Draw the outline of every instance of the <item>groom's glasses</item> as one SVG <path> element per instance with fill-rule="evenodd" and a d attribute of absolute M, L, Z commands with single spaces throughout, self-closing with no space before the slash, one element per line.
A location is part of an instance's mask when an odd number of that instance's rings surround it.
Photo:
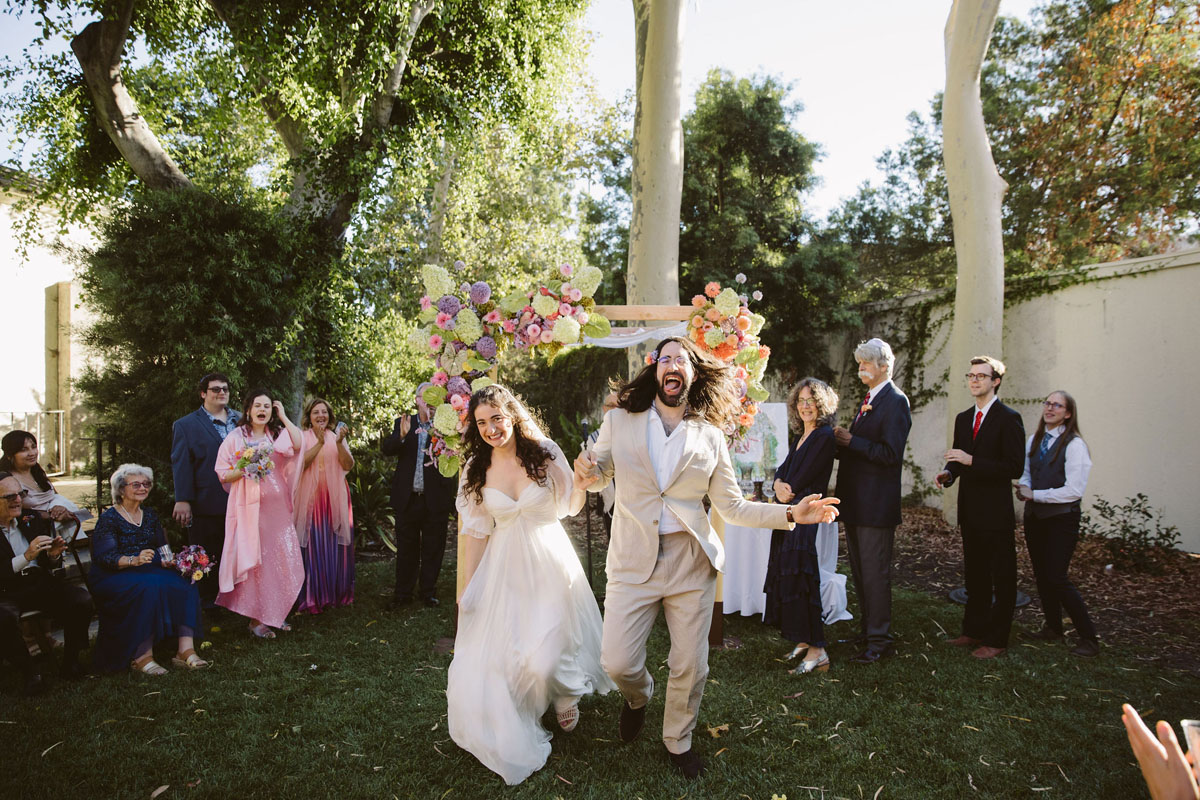
<path fill-rule="evenodd" d="M 662 366 L 669 366 L 673 365 L 679 368 L 683 368 L 689 364 L 689 358 L 685 355 L 680 355 L 673 358 L 672 357 L 664 356 L 658 358 L 657 363 Z"/>

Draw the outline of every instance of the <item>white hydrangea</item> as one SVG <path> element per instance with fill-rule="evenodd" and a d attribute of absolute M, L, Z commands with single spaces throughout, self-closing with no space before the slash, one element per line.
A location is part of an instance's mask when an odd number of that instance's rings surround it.
<path fill-rule="evenodd" d="M 571 284 L 582 292 L 584 297 L 592 297 L 599 286 L 603 278 L 603 274 L 601 270 L 592 266 L 586 266 L 577 270 L 574 275 Z"/>
<path fill-rule="evenodd" d="M 437 430 L 445 436 L 451 436 L 456 433 L 459 422 L 459 415 L 448 403 L 444 403 L 438 406 L 434 414 L 433 425 Z"/>
<path fill-rule="evenodd" d="M 704 333 L 704 341 L 709 347 L 714 348 L 720 345 L 725 340 L 726 336 L 724 332 L 718 327 L 715 327 Z"/>
<path fill-rule="evenodd" d="M 730 317 L 736 315 L 740 306 L 740 300 L 738 294 L 730 288 L 724 288 L 714 300 L 714 304 L 719 312 L 724 316 Z"/>
<path fill-rule="evenodd" d="M 765 317 L 756 313 L 750 313 L 751 325 L 749 332 L 751 336 L 757 336 L 765 323 Z"/>
<path fill-rule="evenodd" d="M 469 346 L 473 345 L 483 334 L 482 324 L 475 312 L 468 308 L 462 308 L 455 317 L 455 326 L 453 334 L 463 342 Z"/>
<path fill-rule="evenodd" d="M 453 280 L 445 269 L 435 265 L 423 265 L 422 271 L 423 284 L 427 295 L 435 301 L 445 294 L 454 294 L 456 286 Z"/>
<path fill-rule="evenodd" d="M 416 328 L 412 330 L 408 336 L 407 341 L 410 347 L 418 352 L 422 352 L 428 349 L 429 345 L 428 343 L 431 330 L 427 328 Z"/>
<path fill-rule="evenodd" d="M 562 317 L 555 321 L 553 329 L 553 341 L 560 342 L 566 344 L 574 344 L 580 340 L 580 336 L 581 328 L 578 322 L 572 317 Z"/>
<path fill-rule="evenodd" d="M 556 312 L 559 304 L 557 299 L 548 295 L 543 295 L 539 293 L 533 298 L 532 305 L 536 313 L 543 317 L 547 317 L 551 314 Z"/>

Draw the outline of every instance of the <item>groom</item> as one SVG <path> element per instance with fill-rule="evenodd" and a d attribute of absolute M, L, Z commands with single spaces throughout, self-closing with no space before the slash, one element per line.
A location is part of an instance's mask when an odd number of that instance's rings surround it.
<path fill-rule="evenodd" d="M 702 500 L 707 494 L 714 512 L 730 523 L 749 527 L 775 529 L 834 520 L 836 499 L 812 495 L 791 506 L 745 502 L 732 469 L 725 433 L 738 413 L 739 397 L 731 367 L 702 352 L 688 339 L 673 337 L 660 341 L 647 367 L 619 389 L 617 407 L 606 414 L 594 447 L 575 459 L 574 487 L 599 492 L 615 479 L 617 487 L 607 565 L 608 574 L 602 644 L 602 664 L 625 698 L 619 725 L 620 739 L 630 743 L 640 732 L 655 684 L 645 665 L 647 638 L 661 606 L 671 637 L 662 737 L 673 764 L 688 778 L 697 778 L 705 766 L 690 744 L 708 671 L 708 632 L 714 603 L 716 574 L 724 564 L 723 548 L 706 515 Z"/>

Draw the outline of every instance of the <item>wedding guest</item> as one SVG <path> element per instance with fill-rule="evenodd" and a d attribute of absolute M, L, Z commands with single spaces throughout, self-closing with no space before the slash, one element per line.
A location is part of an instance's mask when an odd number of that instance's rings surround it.
<path fill-rule="evenodd" d="M 153 659 L 153 644 L 165 638 L 179 639 L 172 665 L 186 669 L 202 669 L 209 663 L 197 655 L 193 639 L 201 630 L 200 599 L 196 585 L 179 574 L 170 560 L 164 562 L 159 549 L 167 544 L 166 534 L 154 509 L 142 505 L 153 487 L 152 469 L 136 464 L 122 464 L 110 475 L 112 506 L 99 515 L 92 539 L 93 570 L 89 573 L 100 624 L 92 661 L 97 670 L 111 672 L 126 669 L 152 676 L 164 675 L 167 671 Z"/>
<path fill-rule="evenodd" d="M 1152 800 L 1200 800 L 1200 785 L 1198 781 L 1200 766 L 1197 762 L 1197 754 L 1193 748 L 1185 755 L 1170 724 L 1160 719 L 1156 725 L 1157 738 L 1145 724 L 1138 713 L 1129 703 L 1122 705 L 1122 721 L 1126 729 L 1131 748 L 1139 764 Z"/>
<path fill-rule="evenodd" d="M 1024 470 L 1016 490 L 1018 498 L 1025 501 L 1024 524 L 1026 542 L 1044 615 L 1044 628 L 1028 637 L 1044 641 L 1062 641 L 1064 637 L 1062 614 L 1064 607 L 1073 622 L 1079 641 L 1070 653 L 1084 657 L 1096 657 L 1100 653 L 1099 637 L 1084 600 L 1068 576 L 1069 567 L 1079 536 L 1081 506 L 1092 464 L 1088 448 L 1081 437 L 1075 398 L 1062 390 L 1051 393 L 1043 403 L 1043 412 L 1035 432 L 1026 442 Z"/>
<path fill-rule="evenodd" d="M 820 574 L 816 541 L 819 526 L 815 524 L 797 524 L 791 529 L 773 530 L 764 592 L 767 596 L 765 623 L 780 626 L 782 636 L 796 645 L 786 659 L 805 658 L 791 672 L 796 675 L 828 670 L 830 661 L 825 648 Z M 816 378 L 805 377 L 791 389 L 787 403 L 790 427 L 800 435 L 775 474 L 774 491 L 779 503 L 790 503 L 797 497 L 827 494 L 836 448 L 832 427 L 837 408 L 838 397 L 831 387 Z"/>
<path fill-rule="evenodd" d="M 21 430 L 13 430 L 0 439 L 0 469 L 11 473 L 28 493 L 22 503 L 24 509 L 38 512 L 54 521 L 58 534 L 67 537 L 73 534 L 77 523 L 93 518 L 91 512 L 80 508 L 71 500 L 56 492 L 39 462 L 39 450 L 37 440 L 32 434 Z"/>
<path fill-rule="evenodd" d="M 273 629 L 291 631 L 286 619 L 304 583 L 304 566 L 293 518 L 293 504 L 288 472 L 303 440 L 299 429 L 289 420 L 282 403 L 260 388 L 247 393 L 241 423 L 222 443 L 215 461 L 215 471 L 230 494 L 225 523 L 226 539 L 219 565 L 220 592 L 216 604 L 249 618 L 249 631 L 259 638 L 275 638 Z"/>
<path fill-rule="evenodd" d="M 317 614 L 328 608 L 353 604 L 355 578 L 352 507 L 346 474 L 355 464 L 346 441 L 348 427 L 336 421 L 327 401 L 314 397 L 305 407 L 303 417 L 303 466 L 296 488 L 294 506 L 296 530 L 303 555 L 305 582 L 298 611 Z"/>
<path fill-rule="evenodd" d="M 172 431 L 171 461 L 176 501 L 173 510 L 173 518 L 187 531 L 188 544 L 202 546 L 210 556 L 219 557 L 224 547 L 228 495 L 214 469 L 217 452 L 224 440 L 240 423 L 240 413 L 228 407 L 230 399 L 230 381 L 221 372 L 211 372 L 202 377 L 198 385 L 201 407 L 175 421 Z M 200 583 L 201 598 L 206 609 L 213 609 L 219 581 L 206 579 Z"/>
<path fill-rule="evenodd" d="M 21 503 L 26 491 L 11 473 L 0 471 L 0 654 L 21 671 L 26 695 L 38 694 L 45 689 L 44 679 L 30 655 L 20 629 L 20 617 L 23 612 L 35 610 L 51 614 L 64 626 L 65 644 L 61 669 L 64 677 L 74 679 L 86 676 L 86 670 L 78 658 L 88 642 L 88 630 L 93 608 L 90 595 L 84 588 L 67 582 L 61 577 L 62 554 L 66 547 L 65 541 L 55 534 L 50 520 L 35 515 L 21 516 Z"/>
<path fill-rule="evenodd" d="M 396 418 L 392 433 L 381 440 L 381 449 L 384 455 L 399 457 L 392 481 L 391 498 L 395 521 L 397 551 L 392 606 L 397 607 L 412 603 L 414 588 L 427 607 L 437 607 L 436 586 L 445 551 L 449 516 L 455 502 L 455 478 L 442 476 L 428 451 L 432 412 L 423 399 L 423 391 L 433 384 L 426 382 L 417 387 L 415 395 L 416 414 L 405 414 Z"/>

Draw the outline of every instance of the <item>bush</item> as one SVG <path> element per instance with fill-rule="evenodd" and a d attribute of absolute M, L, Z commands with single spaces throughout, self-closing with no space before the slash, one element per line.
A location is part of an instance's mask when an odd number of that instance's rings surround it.
<path fill-rule="evenodd" d="M 355 467 L 348 476 L 353 510 L 356 548 L 371 547 L 384 548 L 396 552 L 395 533 L 395 517 L 390 504 L 390 491 L 391 477 L 395 468 L 395 459 L 386 457 L 379 453 L 377 443 L 372 443 L 371 447 L 355 454 Z"/>
<path fill-rule="evenodd" d="M 1084 514 L 1081 526 L 1086 535 L 1096 536 L 1101 538 L 1114 564 L 1144 571 L 1153 571 L 1158 567 L 1152 556 L 1156 549 L 1178 547 L 1180 536 L 1176 526 L 1163 526 L 1160 510 L 1150 508 L 1148 498 L 1145 494 L 1139 493 L 1122 504 L 1113 504 L 1098 496 L 1093 502 L 1092 510 L 1098 515 L 1099 520 L 1093 520 L 1090 514 Z"/>
<path fill-rule="evenodd" d="M 569 458 L 574 458 L 582 441 L 582 423 L 586 418 L 594 430 L 600 420 L 599 412 L 611 378 L 624 378 L 626 374 L 626 350 L 620 349 L 583 346 L 562 350 L 552 361 L 530 358 L 526 351 L 510 351 L 501 366 L 499 380 L 520 394 L 529 406 L 538 413 L 548 428 L 547 433 L 564 451 Z"/>

